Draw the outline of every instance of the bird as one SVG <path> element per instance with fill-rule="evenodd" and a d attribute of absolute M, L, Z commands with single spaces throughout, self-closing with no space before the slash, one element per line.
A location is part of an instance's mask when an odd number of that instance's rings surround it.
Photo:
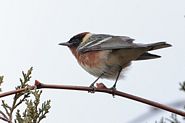
<path fill-rule="evenodd" d="M 69 41 L 65 42 L 59 43 L 59 45 L 66 46 L 68 47 L 77 60 L 80 66 L 86 71 L 97 78 L 92 83 L 89 87 L 95 88 L 94 84 L 101 78 L 111 79 L 115 81 L 113 85 L 110 89 L 116 90 L 116 87 L 118 79 L 123 77 L 123 72 L 127 67 L 131 65 L 132 61 L 136 61 L 153 59 L 160 58 L 161 56 L 154 54 L 149 53 L 149 51 L 151 51 L 163 48 L 171 47 L 172 45 L 165 42 L 159 42 L 146 44 L 138 43 L 134 43 L 134 39 L 131 38 L 127 36 L 118 36 L 107 34 L 98 34 L 87 32 L 84 32 L 77 34 L 71 38 L 70 39 Z"/>

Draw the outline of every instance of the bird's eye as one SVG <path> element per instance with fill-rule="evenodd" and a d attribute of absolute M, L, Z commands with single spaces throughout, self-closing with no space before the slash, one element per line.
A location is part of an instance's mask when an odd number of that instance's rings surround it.
<path fill-rule="evenodd" d="M 78 46 L 80 43 L 79 39 L 73 39 L 68 42 L 72 44 L 72 46 Z"/>

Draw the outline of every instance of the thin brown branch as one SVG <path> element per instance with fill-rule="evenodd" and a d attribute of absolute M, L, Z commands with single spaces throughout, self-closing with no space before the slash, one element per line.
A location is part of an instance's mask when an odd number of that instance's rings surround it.
<path fill-rule="evenodd" d="M 18 89 L 14 90 L 1 93 L 0 94 L 0 98 L 11 95 L 18 93 L 20 93 L 26 91 L 28 88 L 20 88 L 22 89 Z M 37 86 L 33 85 L 34 86 L 29 86 L 30 91 L 31 90 L 34 90 L 32 89 L 37 88 Z"/>
<path fill-rule="evenodd" d="M 35 88 L 40 89 L 60 89 L 73 90 L 84 91 L 93 92 L 91 91 L 98 92 L 107 93 L 109 94 L 123 97 L 143 103 L 154 107 L 168 111 L 182 116 L 185 117 L 185 112 L 168 106 L 163 104 L 146 99 L 136 96 L 123 92 L 116 90 L 113 91 L 113 90 L 107 88 L 102 86 L 102 84 L 100 87 L 96 88 L 92 89 L 94 88 L 83 86 L 78 86 L 62 85 L 45 84 L 39 82 L 39 81 L 36 80 L 34 86 L 30 86 L 29 89 L 31 90 Z M 3 97 L 8 96 L 13 94 L 22 92 L 26 90 L 28 88 L 21 88 L 23 89 L 19 89 L 3 93 L 0 94 L 0 98 Z"/>

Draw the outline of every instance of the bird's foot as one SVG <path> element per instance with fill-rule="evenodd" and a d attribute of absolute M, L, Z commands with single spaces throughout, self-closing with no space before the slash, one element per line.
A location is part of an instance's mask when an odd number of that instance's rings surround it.
<path fill-rule="evenodd" d="M 114 99 L 115 97 L 116 86 L 114 85 L 110 88 L 108 88 L 112 91 L 112 95 Z"/>
<path fill-rule="evenodd" d="M 94 85 L 96 83 L 93 82 L 89 87 L 92 89 L 87 92 L 91 93 L 94 93 L 96 88 Z"/>

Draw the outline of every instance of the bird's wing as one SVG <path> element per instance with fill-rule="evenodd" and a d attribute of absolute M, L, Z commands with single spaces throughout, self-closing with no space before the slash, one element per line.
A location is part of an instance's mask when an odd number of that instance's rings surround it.
<path fill-rule="evenodd" d="M 109 50 L 116 49 L 127 48 L 131 48 L 146 47 L 145 45 L 141 44 L 137 44 L 133 43 L 134 39 L 131 38 L 126 36 L 116 36 L 100 34 L 95 34 L 93 35 L 85 42 L 80 45 L 77 50 L 80 52 L 96 51 L 99 50 Z"/>

